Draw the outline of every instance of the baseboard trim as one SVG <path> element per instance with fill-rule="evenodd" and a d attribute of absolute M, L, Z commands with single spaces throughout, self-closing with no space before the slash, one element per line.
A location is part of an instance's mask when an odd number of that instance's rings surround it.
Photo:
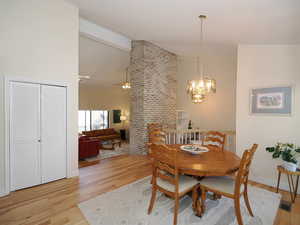
<path fill-rule="evenodd" d="M 72 170 L 71 174 L 68 176 L 67 177 L 67 178 L 78 177 L 79 175 L 79 169 L 74 169 L 76 170 Z"/>
<path fill-rule="evenodd" d="M 4 191 L 0 192 L 0 197 L 3 197 L 9 195 L 10 192 L 9 192 Z"/>

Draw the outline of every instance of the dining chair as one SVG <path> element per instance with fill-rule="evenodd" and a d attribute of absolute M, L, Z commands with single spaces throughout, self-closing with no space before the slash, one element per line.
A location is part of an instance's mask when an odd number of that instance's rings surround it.
<path fill-rule="evenodd" d="M 148 147 L 150 142 L 151 143 L 153 141 L 153 137 L 158 136 L 160 136 L 160 135 L 154 133 L 154 132 L 158 131 L 162 131 L 163 129 L 163 125 L 160 123 L 148 123 L 147 126 L 148 138 L 148 142 L 146 144 Z M 163 136 L 162 134 L 161 137 L 162 136 Z"/>
<path fill-rule="evenodd" d="M 192 191 L 193 203 L 194 209 L 196 203 L 198 194 L 197 191 L 199 188 L 199 184 L 197 180 L 191 177 L 179 174 L 177 158 L 177 150 L 169 147 L 165 145 L 161 145 L 151 144 L 150 146 L 152 153 L 152 157 L 154 158 L 152 178 L 152 194 L 148 210 L 148 214 L 151 214 L 156 198 L 157 190 L 172 198 L 175 200 L 174 215 L 173 224 L 176 225 L 179 205 L 179 199 L 186 194 Z"/>
<path fill-rule="evenodd" d="M 146 143 L 146 146 L 148 150 L 148 154 L 151 155 L 151 148 L 150 150 L 149 146 L 151 143 L 156 144 L 166 144 L 166 133 L 162 131 L 162 125 L 157 123 L 150 123 L 152 124 L 148 124 L 148 143 Z"/>
<path fill-rule="evenodd" d="M 234 199 L 234 203 L 237 220 L 239 225 L 243 225 L 241 213 L 240 208 L 240 199 L 241 195 L 243 195 L 247 209 L 248 209 L 249 213 L 252 217 L 254 216 L 250 206 L 247 190 L 248 181 L 248 177 L 252 160 L 255 152 L 258 146 L 259 145 L 255 144 L 250 149 L 245 151 L 242 157 L 237 175 L 235 179 L 228 177 L 209 177 L 202 179 L 200 184 L 201 194 L 201 214 L 203 214 L 205 210 L 205 205 L 206 195 L 208 191 L 212 192 L 218 195 L 223 196 Z"/>
<path fill-rule="evenodd" d="M 203 146 L 207 146 L 221 148 L 219 149 L 224 150 L 226 139 L 226 134 L 222 133 L 218 131 L 210 131 L 206 132 L 203 132 L 202 135 L 204 136 L 202 140 L 203 140 L 202 143 Z"/>
<path fill-rule="evenodd" d="M 166 133 L 161 130 L 152 130 L 149 135 L 149 143 L 158 144 L 166 144 Z"/>
<path fill-rule="evenodd" d="M 155 130 L 163 130 L 163 125 L 160 123 L 148 123 L 147 126 L 148 135 L 150 135 L 151 132 Z"/>

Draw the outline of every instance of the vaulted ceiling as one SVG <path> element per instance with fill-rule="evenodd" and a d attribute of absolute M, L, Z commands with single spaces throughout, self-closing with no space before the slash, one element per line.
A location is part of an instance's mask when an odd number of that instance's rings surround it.
<path fill-rule="evenodd" d="M 106 45 L 88 38 L 80 36 L 79 43 L 79 69 L 80 75 L 86 75 L 90 76 L 90 80 L 84 80 L 80 82 L 80 86 L 90 86 L 92 85 L 114 87 L 121 88 L 121 85 L 117 85 L 125 79 L 125 74 L 126 68 L 129 64 L 129 52 L 123 51 L 116 48 L 112 47 Z"/>
<path fill-rule="evenodd" d="M 198 17 L 201 14 L 205 14 L 209 17 L 205 23 L 205 38 L 209 44 L 218 45 L 257 44 L 300 44 L 300 0 L 198 0 L 93 0 L 86 1 L 78 0 L 68 0 L 78 6 L 80 11 L 81 16 L 100 25 L 122 34 L 132 39 L 141 40 L 147 40 L 155 43 L 165 48 L 180 54 L 187 54 L 195 52 L 199 43 L 200 23 Z"/>

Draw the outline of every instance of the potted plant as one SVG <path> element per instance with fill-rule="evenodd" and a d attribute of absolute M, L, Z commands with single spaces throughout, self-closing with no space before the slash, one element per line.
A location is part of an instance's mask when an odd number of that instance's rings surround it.
<path fill-rule="evenodd" d="M 296 171 L 298 162 L 298 158 L 300 155 L 300 147 L 290 143 L 278 143 L 273 147 L 267 147 L 266 150 L 267 151 L 271 153 L 273 158 L 280 158 L 285 162 L 281 165 L 286 169 L 292 171 Z"/>

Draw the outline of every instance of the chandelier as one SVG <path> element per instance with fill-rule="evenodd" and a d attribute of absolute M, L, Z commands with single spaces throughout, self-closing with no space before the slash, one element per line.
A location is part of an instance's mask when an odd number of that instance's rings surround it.
<path fill-rule="evenodd" d="M 122 83 L 122 88 L 125 89 L 130 89 L 131 87 L 131 85 L 129 81 L 128 80 L 128 66 L 126 69 L 126 73 L 125 82 Z"/>
<path fill-rule="evenodd" d="M 199 72 L 199 57 L 197 57 L 197 71 L 199 75 L 200 73 L 200 79 L 196 80 L 189 80 L 187 86 L 187 92 L 190 96 L 193 103 L 199 103 L 203 102 L 206 96 L 211 93 L 216 93 L 216 81 L 213 79 L 204 76 L 203 71 L 203 64 L 201 61 L 200 68 L 201 68 Z M 203 20 L 207 18 L 206 17 L 205 15 L 201 15 L 199 16 L 201 23 L 200 44 L 200 55 L 202 54 L 203 48 L 202 50 L 203 40 Z"/>

